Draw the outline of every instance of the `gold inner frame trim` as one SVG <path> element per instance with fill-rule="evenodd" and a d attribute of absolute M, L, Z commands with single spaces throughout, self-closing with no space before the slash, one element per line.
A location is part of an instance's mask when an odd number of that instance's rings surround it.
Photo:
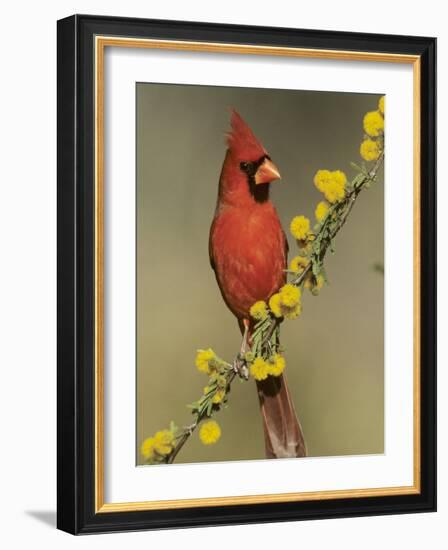
<path fill-rule="evenodd" d="M 420 138 L 420 89 L 421 83 L 420 56 L 412 55 L 283 47 L 261 46 L 242 44 L 127 38 L 111 36 L 96 36 L 94 44 L 95 74 L 95 324 L 95 479 L 95 513 L 103 513 L 171 509 L 231 505 L 308 501 L 401 495 L 419 494 L 421 489 L 421 464 L 420 449 L 421 437 L 420 414 L 420 248 L 420 157 L 421 153 Z M 413 64 L 413 152 L 414 244 L 413 287 L 414 307 L 413 424 L 413 456 L 414 460 L 413 485 L 409 486 L 268 494 L 155 501 L 108 503 L 104 502 L 104 56 L 106 47 L 142 48 L 168 50 L 294 57 L 320 59 Z"/>

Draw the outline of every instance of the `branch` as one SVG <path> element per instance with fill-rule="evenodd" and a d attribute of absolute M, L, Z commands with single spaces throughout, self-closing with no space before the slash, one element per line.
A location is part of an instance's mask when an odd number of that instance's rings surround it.
<path fill-rule="evenodd" d="M 182 433 L 178 438 L 172 451 L 166 458 L 165 463 L 173 463 L 177 455 L 189 438 L 193 433 L 201 421 L 207 416 L 206 409 L 204 409 L 204 413 L 198 414 L 194 422 L 189 426 L 184 427 Z M 237 373 L 235 371 L 231 371 L 228 377 L 226 388 L 226 393 L 230 392 L 230 387 Z M 216 407 L 215 412 L 221 407 Z"/>

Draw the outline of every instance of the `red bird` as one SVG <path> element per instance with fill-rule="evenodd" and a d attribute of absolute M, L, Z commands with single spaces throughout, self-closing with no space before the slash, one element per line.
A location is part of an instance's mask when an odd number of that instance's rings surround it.
<path fill-rule="evenodd" d="M 251 330 L 249 309 L 254 303 L 261 300 L 268 302 L 270 297 L 286 282 L 285 270 L 287 265 L 288 244 L 275 208 L 269 198 L 270 183 L 280 178 L 280 174 L 267 152 L 238 113 L 233 111 L 231 119 L 231 130 L 226 141 L 228 145 L 220 177 L 217 204 L 210 232 L 209 247 L 210 261 L 225 303 L 238 320 L 241 330 L 245 332 L 244 347 Z M 305 456 L 305 445 L 300 425 L 297 418 L 284 375 L 256 382 L 264 428 L 266 454 L 267 458 Z"/>

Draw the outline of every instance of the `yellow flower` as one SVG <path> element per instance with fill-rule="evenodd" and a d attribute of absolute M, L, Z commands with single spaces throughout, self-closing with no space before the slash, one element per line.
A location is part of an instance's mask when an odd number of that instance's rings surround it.
<path fill-rule="evenodd" d="M 282 317 L 283 315 L 281 308 L 281 304 L 280 295 L 281 294 L 277 293 L 270 298 L 269 302 L 269 306 L 273 314 L 278 318 Z"/>
<path fill-rule="evenodd" d="M 384 121 L 383 117 L 379 111 L 372 111 L 367 113 L 364 117 L 363 123 L 364 129 L 367 134 L 372 137 L 377 137 L 383 132 L 384 128 Z"/>
<path fill-rule="evenodd" d="M 368 138 L 364 140 L 361 144 L 360 148 L 360 152 L 361 156 L 364 160 L 369 161 L 378 160 L 380 153 L 380 147 L 378 142 Z"/>
<path fill-rule="evenodd" d="M 208 348 L 210 349 L 204 350 L 198 350 L 197 353 L 195 362 L 197 369 L 201 372 L 208 374 L 210 373 L 210 361 L 215 359 L 215 354 L 212 349 Z"/>
<path fill-rule="evenodd" d="M 344 188 L 347 182 L 347 178 L 344 172 L 340 171 L 341 170 L 337 170 L 332 172 L 332 179 L 333 183 L 339 187 Z"/>
<path fill-rule="evenodd" d="M 384 115 L 385 111 L 385 96 L 382 96 L 379 100 L 378 107 L 380 112 Z"/>
<path fill-rule="evenodd" d="M 293 320 L 297 318 L 301 313 L 302 312 L 302 308 L 300 303 L 299 303 L 294 306 L 290 307 L 282 306 L 282 312 L 284 317 L 289 320 Z"/>
<path fill-rule="evenodd" d="M 268 364 L 269 366 L 269 374 L 277 377 L 281 375 L 285 368 L 286 364 L 285 360 L 283 356 L 277 353 L 270 359 L 270 360 Z"/>
<path fill-rule="evenodd" d="M 329 207 L 328 203 L 324 201 L 322 201 L 317 204 L 315 211 L 315 216 L 318 223 L 321 223 L 328 213 Z"/>
<path fill-rule="evenodd" d="M 266 319 L 268 315 L 267 306 L 267 304 L 263 301 L 258 301 L 252 305 L 250 309 L 250 316 L 254 319 L 258 321 L 261 321 Z"/>
<path fill-rule="evenodd" d="M 267 378 L 269 373 L 269 366 L 267 362 L 261 357 L 257 357 L 251 365 L 249 370 L 254 379 L 259 380 L 263 380 Z"/>
<path fill-rule="evenodd" d="M 306 257 L 302 256 L 296 256 L 291 260 L 290 265 L 290 270 L 296 273 L 298 273 L 302 272 L 307 265 L 308 265 L 309 261 Z"/>
<path fill-rule="evenodd" d="M 225 396 L 225 390 L 223 389 L 218 389 L 214 396 L 213 397 L 212 401 L 214 404 L 218 404 L 222 402 Z"/>
<path fill-rule="evenodd" d="M 306 276 L 304 282 L 304 288 L 310 290 L 311 290 L 314 285 L 314 276 L 310 271 Z"/>
<path fill-rule="evenodd" d="M 328 202 L 333 204 L 341 200 L 345 197 L 345 187 L 342 183 L 335 181 L 337 180 L 333 180 L 327 187 L 324 191 L 324 195 Z"/>
<path fill-rule="evenodd" d="M 345 173 L 339 170 L 331 172 L 327 170 L 319 170 L 314 177 L 314 182 L 319 191 L 323 193 L 328 202 L 332 203 L 332 204 L 341 200 L 345 197 L 345 188 L 347 181 Z"/>
<path fill-rule="evenodd" d="M 328 170 L 318 170 L 315 175 L 314 178 L 314 183 L 316 187 L 320 192 L 324 192 L 324 190 L 327 186 L 328 184 L 331 180 L 331 172 Z"/>
<path fill-rule="evenodd" d="M 288 307 L 293 307 L 299 304 L 301 296 L 301 289 L 291 283 L 287 283 L 281 288 L 279 293 L 280 295 L 280 299 L 281 305 Z"/>
<path fill-rule="evenodd" d="M 218 423 L 214 420 L 210 420 L 203 423 L 200 428 L 199 433 L 199 437 L 203 444 L 208 445 L 213 444 L 217 442 L 221 436 L 221 429 Z"/>
<path fill-rule="evenodd" d="M 316 277 L 311 273 L 309 273 L 305 279 L 304 283 L 304 287 L 312 292 L 313 295 L 317 295 L 322 288 L 325 282 L 325 280 L 322 274 L 320 274 Z"/>
<path fill-rule="evenodd" d="M 301 293 L 300 289 L 288 283 L 286 291 L 283 292 L 283 296 L 286 297 L 286 302 L 294 304 L 289 306 L 283 301 L 281 292 L 286 287 L 282 287 L 280 292 L 273 295 L 269 301 L 269 305 L 272 312 L 277 318 L 285 317 L 287 319 L 291 320 L 297 318 L 301 312 L 301 306 L 300 301 Z M 289 287 L 293 287 L 294 291 Z"/>
<path fill-rule="evenodd" d="M 298 240 L 304 240 L 307 238 L 310 228 L 310 220 L 304 216 L 300 215 L 293 218 L 290 224 L 290 230 L 292 235 Z"/>
<path fill-rule="evenodd" d="M 168 430 L 163 430 L 156 433 L 154 437 L 154 449 L 160 454 L 164 455 L 168 455 L 172 451 L 173 447 L 174 436 L 172 432 Z"/>
<path fill-rule="evenodd" d="M 154 457 L 154 451 L 155 441 L 154 437 L 151 437 L 144 440 L 141 446 L 141 452 L 142 456 L 146 459 L 150 459 Z"/>

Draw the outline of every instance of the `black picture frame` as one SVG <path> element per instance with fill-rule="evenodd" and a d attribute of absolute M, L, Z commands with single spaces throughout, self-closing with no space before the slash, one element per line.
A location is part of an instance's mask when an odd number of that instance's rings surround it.
<path fill-rule="evenodd" d="M 436 170 L 436 42 L 435 38 L 246 26 L 77 15 L 58 21 L 58 88 L 57 92 L 58 136 L 58 247 L 58 390 L 57 409 L 58 458 L 57 527 L 74 534 L 150 529 L 254 523 L 436 511 Z M 105 512 L 97 513 L 95 509 L 95 462 L 94 293 L 95 169 L 94 124 L 94 38 L 98 35 L 301 48 L 388 53 L 419 56 L 421 75 L 420 142 L 421 146 L 420 169 L 421 268 L 420 357 L 421 366 L 420 449 L 421 466 L 420 493 L 416 494 L 322 500 L 167 509 Z"/>

